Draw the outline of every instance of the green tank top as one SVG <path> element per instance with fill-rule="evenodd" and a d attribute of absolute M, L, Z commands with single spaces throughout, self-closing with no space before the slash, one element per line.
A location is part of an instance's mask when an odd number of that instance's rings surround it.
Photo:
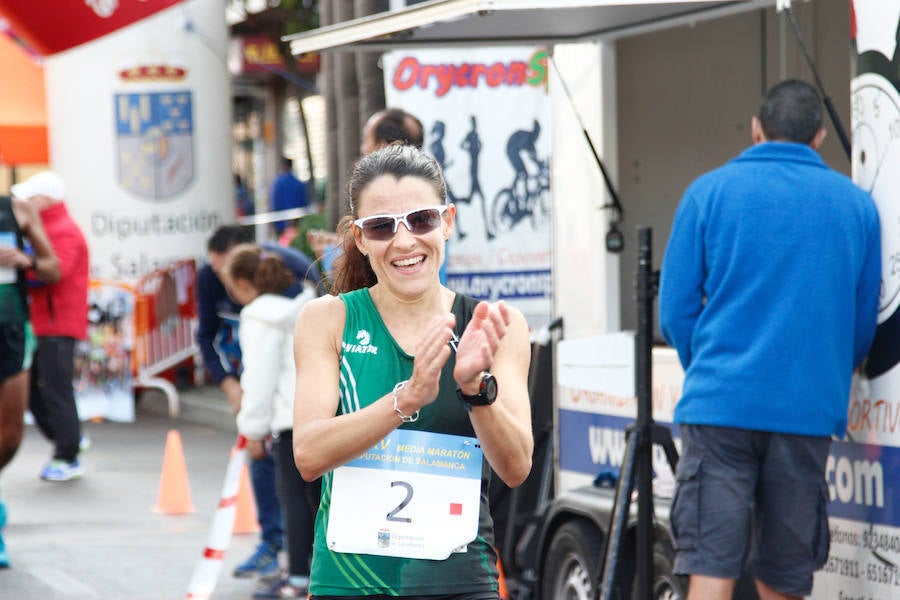
<path fill-rule="evenodd" d="M 0 284 L 0 322 L 21 322 L 28 319 L 28 313 L 27 306 L 23 300 L 19 284 L 12 283 L 10 284 Z"/>
<path fill-rule="evenodd" d="M 446 560 L 415 559 L 333 552 L 326 545 L 326 532 L 330 507 L 332 472 L 323 476 L 321 501 L 316 518 L 310 594 L 317 596 L 364 596 L 368 595 L 417 596 L 488 591 L 497 591 L 497 558 L 493 544 L 493 527 L 488 500 L 488 491 L 491 471 L 487 461 L 482 459 L 480 512 L 477 538 L 469 543 L 465 552 L 452 553 Z M 413 368 L 413 357 L 404 352 L 395 341 L 380 317 L 367 288 L 340 295 L 346 307 L 346 321 L 343 334 L 340 373 L 340 400 L 338 415 L 362 409 L 391 391 L 397 382 L 409 379 Z M 452 376 L 456 354 L 452 354 L 442 372 L 438 399 L 421 409 L 418 421 L 403 424 L 401 428 L 475 437 L 467 411 L 456 396 L 456 384 Z M 452 309 L 456 317 L 456 336 L 460 336 L 471 318 L 477 300 L 457 294 Z"/>

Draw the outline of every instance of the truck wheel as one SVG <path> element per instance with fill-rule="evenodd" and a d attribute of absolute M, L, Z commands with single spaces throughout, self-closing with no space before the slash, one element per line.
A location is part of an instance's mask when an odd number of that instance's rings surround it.
<path fill-rule="evenodd" d="M 584 521 L 571 521 L 561 526 L 554 536 L 550 545 L 544 567 L 541 589 L 543 600 L 592 600 L 597 595 L 597 580 L 602 552 L 602 537 L 597 529 Z"/>
<path fill-rule="evenodd" d="M 654 545 L 653 562 L 653 577 L 651 591 L 653 600 L 684 600 L 687 596 L 687 578 L 673 573 L 674 551 L 668 543 L 658 542 Z M 636 586 L 632 584 L 632 592 L 631 596 L 633 600 L 638 600 Z"/>

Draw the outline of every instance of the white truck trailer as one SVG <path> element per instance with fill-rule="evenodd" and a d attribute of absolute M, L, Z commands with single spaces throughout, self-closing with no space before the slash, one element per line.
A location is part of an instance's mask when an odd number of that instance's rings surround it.
<path fill-rule="evenodd" d="M 542 44 L 555 56 L 554 75 L 569 83 L 571 97 L 551 78 L 553 132 L 550 190 L 552 201 L 552 317 L 562 324 L 534 345 L 531 381 L 535 438 L 534 471 L 524 485 L 516 489 L 494 488 L 499 548 L 511 597 L 545 599 L 634 598 L 634 515 L 627 522 L 616 590 L 599 589 L 614 500 L 614 486 L 625 452 L 625 429 L 635 418 L 633 329 L 637 315 L 633 300 L 637 224 L 652 226 L 658 265 L 681 192 L 695 176 L 728 160 L 750 144 L 749 120 L 765 90 L 781 78 L 813 79 L 803 53 L 785 18 L 772 1 L 428 0 L 421 2 L 393 2 L 390 12 L 316 29 L 291 39 L 293 53 L 363 49 L 384 50 Z M 866 374 L 853 389 L 847 439 L 835 441 L 828 463 L 832 543 L 829 561 L 816 578 L 813 598 L 893 599 L 900 584 L 900 406 L 899 336 L 895 330 L 900 320 L 900 249 L 900 85 L 897 32 L 900 27 L 899 0 L 811 0 L 793 6 L 809 50 L 839 115 L 852 115 L 852 175 L 875 199 L 881 211 L 885 270 L 879 331 Z M 653 598 L 684 598 L 684 581 L 673 575 L 667 516 L 673 477 L 660 449 L 656 449 L 652 573 L 649 589 Z M 652 402 L 656 421 L 667 423 L 680 394 L 682 373 L 673 349 L 654 347 Z M 608 210 L 611 200 L 583 133 L 592 140 L 621 196 L 625 216 Z M 851 174 L 850 164 L 835 134 L 820 151 L 831 166 Z M 608 251 L 603 241 L 614 224 L 624 235 L 624 253 Z M 742 579 L 736 596 L 753 599 L 756 591 Z"/>

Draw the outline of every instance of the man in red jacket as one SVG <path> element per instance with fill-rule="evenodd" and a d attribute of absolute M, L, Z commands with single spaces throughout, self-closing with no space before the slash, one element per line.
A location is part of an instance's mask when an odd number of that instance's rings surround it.
<path fill-rule="evenodd" d="M 38 212 L 60 264 L 60 281 L 49 285 L 36 284 L 29 287 L 31 317 L 38 344 L 33 363 L 29 407 L 40 430 L 55 446 L 53 457 L 42 470 L 41 478 L 48 481 L 65 481 L 83 476 L 83 468 L 79 461 L 80 427 L 73 387 L 74 355 L 76 342 L 86 338 L 89 267 L 88 249 L 83 233 L 69 214 L 65 202 L 65 183 L 59 175 L 49 170 L 34 175 L 23 183 L 11 186 L 13 196 L 28 200 Z"/>

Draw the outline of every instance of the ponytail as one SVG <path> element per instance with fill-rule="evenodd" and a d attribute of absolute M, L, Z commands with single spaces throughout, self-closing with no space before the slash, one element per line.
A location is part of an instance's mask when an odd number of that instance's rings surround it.
<path fill-rule="evenodd" d="M 342 241 L 342 253 L 335 259 L 333 269 L 334 275 L 331 293 L 335 295 L 371 286 L 378 282 L 367 257 L 362 254 L 356 245 L 352 228 L 353 215 L 346 215 L 340 221 L 336 230 Z"/>

